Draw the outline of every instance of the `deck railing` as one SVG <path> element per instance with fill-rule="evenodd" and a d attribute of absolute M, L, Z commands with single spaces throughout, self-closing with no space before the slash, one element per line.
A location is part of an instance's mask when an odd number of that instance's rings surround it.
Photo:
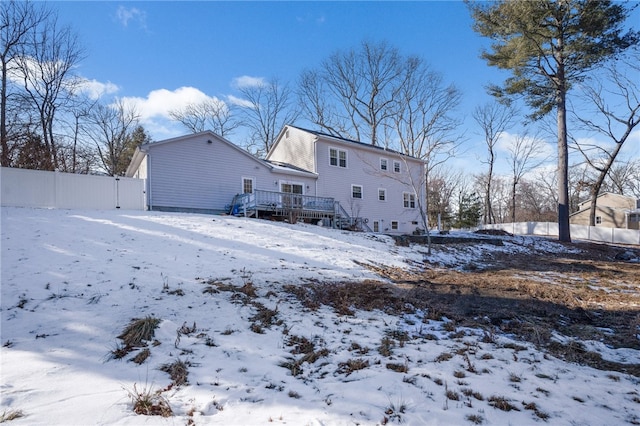
<path fill-rule="evenodd" d="M 321 197 L 299 194 L 260 190 L 256 190 L 252 193 L 239 194 L 235 199 L 233 209 L 236 214 L 246 214 L 250 212 L 258 211 L 280 213 L 293 211 L 297 211 L 302 214 L 306 212 L 312 212 L 329 216 L 334 214 L 334 199 L 329 197 Z"/>

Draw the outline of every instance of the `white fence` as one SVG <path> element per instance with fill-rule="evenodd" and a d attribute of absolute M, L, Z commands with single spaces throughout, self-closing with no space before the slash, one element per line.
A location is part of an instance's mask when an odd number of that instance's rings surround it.
<path fill-rule="evenodd" d="M 145 210 L 144 180 L 131 178 L 88 175 L 10 168 L 2 167 L 0 175 L 1 193 L 0 198 L 2 206 L 72 209 L 112 209 Z"/>
<path fill-rule="evenodd" d="M 595 241 L 620 244 L 629 244 L 640 245 L 640 230 L 633 230 L 627 229 L 577 225 L 570 225 L 571 238 L 575 239 Z M 500 229 L 516 235 L 533 235 L 558 236 L 558 224 L 551 222 L 516 222 L 518 223 L 495 224 L 482 225 L 481 229 Z"/>

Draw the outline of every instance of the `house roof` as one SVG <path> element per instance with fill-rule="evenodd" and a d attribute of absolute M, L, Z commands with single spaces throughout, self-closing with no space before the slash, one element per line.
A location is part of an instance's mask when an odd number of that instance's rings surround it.
<path fill-rule="evenodd" d="M 639 201 L 635 198 L 637 197 L 623 195 L 610 192 L 604 192 L 597 195 L 596 200 L 597 200 L 604 197 L 617 197 L 627 199 L 635 202 Z M 591 203 L 591 198 L 589 198 L 579 203 L 580 206 L 586 205 L 586 204 L 590 205 Z"/>
<path fill-rule="evenodd" d="M 386 153 L 405 157 L 414 160 L 422 162 L 422 160 L 418 158 L 384 147 L 377 146 L 354 140 L 318 131 L 308 129 L 297 126 L 291 125 L 287 125 L 282 129 L 281 134 L 284 132 L 287 127 L 303 131 L 314 135 L 317 137 L 321 137 L 326 139 L 330 139 L 340 143 L 349 144 L 354 144 L 366 149 L 373 150 Z M 277 139 L 278 142 L 280 140 L 280 136 Z"/>
<path fill-rule="evenodd" d="M 126 176 L 132 176 L 138 168 L 150 149 L 160 145 L 183 142 L 184 141 L 199 137 L 209 137 L 227 145 L 234 149 L 240 153 L 274 172 L 279 172 L 297 175 L 301 175 L 318 178 L 316 174 L 291 165 L 263 160 L 255 156 L 222 137 L 209 130 L 201 132 L 190 134 L 164 140 L 146 143 L 139 146 L 135 151 L 126 172 Z"/>

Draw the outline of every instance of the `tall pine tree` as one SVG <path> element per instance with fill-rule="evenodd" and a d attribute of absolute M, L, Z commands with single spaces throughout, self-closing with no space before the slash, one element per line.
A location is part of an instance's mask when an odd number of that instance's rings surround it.
<path fill-rule="evenodd" d="M 558 212 L 559 240 L 570 242 L 568 180 L 568 154 L 566 104 L 566 97 L 572 86 L 583 79 L 587 72 L 600 64 L 639 42 L 640 33 L 632 30 L 624 31 L 624 23 L 629 14 L 624 4 L 607 0 L 503 0 L 496 2 L 468 2 L 474 21 L 474 31 L 492 40 L 492 46 L 481 54 L 489 65 L 512 71 L 502 87 L 495 86 L 491 88 L 492 94 L 499 98 L 522 96 L 532 110 L 531 118 L 536 119 L 541 118 L 555 109 L 557 117 L 558 185 Z"/>

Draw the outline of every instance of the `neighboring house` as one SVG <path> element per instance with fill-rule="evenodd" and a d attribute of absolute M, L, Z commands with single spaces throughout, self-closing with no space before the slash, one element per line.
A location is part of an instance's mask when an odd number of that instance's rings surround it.
<path fill-rule="evenodd" d="M 366 144 L 292 126 L 285 126 L 267 155 L 267 160 L 289 164 L 311 172 L 316 175 L 314 194 L 321 197 L 332 197 L 344 208 L 350 217 L 360 218 L 366 225 L 362 227 L 376 232 L 405 234 L 424 229 L 421 213 L 425 201 L 424 161 L 390 150 Z"/>
<path fill-rule="evenodd" d="M 314 190 L 317 176 L 313 173 L 281 164 L 273 164 L 257 158 L 223 138 L 209 131 L 141 145 L 135 152 L 127 171 L 126 176 L 146 179 L 146 206 L 150 210 L 196 212 L 205 213 L 222 213 L 229 212 L 229 206 L 237 194 L 252 193 L 258 190 L 273 192 L 292 192 L 296 189 Z"/>
<path fill-rule="evenodd" d="M 607 192 L 599 195 L 596 200 L 596 206 L 595 225 L 604 227 L 634 229 L 640 229 L 640 202 L 637 198 Z M 579 204 L 578 211 L 570 215 L 570 223 L 578 225 L 589 225 L 589 219 L 591 204 L 590 199 Z"/>

